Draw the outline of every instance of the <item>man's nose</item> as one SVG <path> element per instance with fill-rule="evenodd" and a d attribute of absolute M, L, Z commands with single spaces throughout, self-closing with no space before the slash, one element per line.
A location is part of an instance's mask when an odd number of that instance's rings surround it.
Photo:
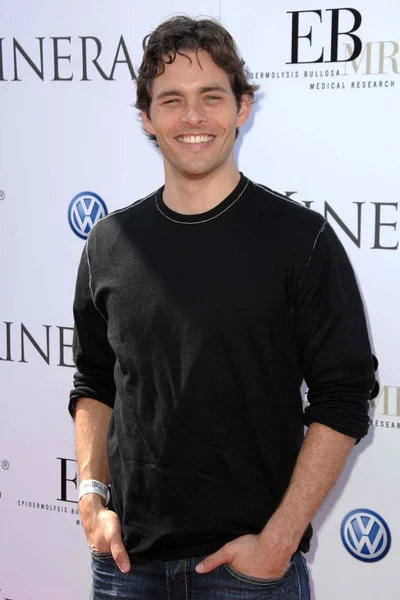
<path fill-rule="evenodd" d="M 192 125 L 196 125 L 206 120 L 206 116 L 205 116 L 204 112 L 198 102 L 194 102 L 192 103 L 187 103 L 185 107 L 181 120 Z"/>

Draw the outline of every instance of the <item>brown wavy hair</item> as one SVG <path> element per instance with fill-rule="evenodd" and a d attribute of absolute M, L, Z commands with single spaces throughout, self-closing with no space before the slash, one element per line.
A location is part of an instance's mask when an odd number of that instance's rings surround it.
<path fill-rule="evenodd" d="M 185 51 L 197 53 L 203 51 L 207 52 L 218 66 L 227 73 L 230 80 L 232 90 L 239 108 L 243 95 L 250 95 L 252 104 L 254 100 L 254 95 L 260 86 L 248 83 L 248 74 L 243 59 L 238 55 L 236 45 L 230 33 L 215 20 L 210 18 L 204 19 L 194 19 L 184 15 L 180 15 L 171 18 L 163 22 L 150 34 L 144 40 L 144 53 L 141 65 L 138 70 L 135 107 L 149 116 L 151 101 L 151 89 L 153 80 L 164 72 L 166 64 L 171 64 L 175 59 L 177 54 L 186 56 Z M 151 139 L 156 141 L 156 136 L 145 133 Z M 236 129 L 236 138 L 239 133 Z"/>

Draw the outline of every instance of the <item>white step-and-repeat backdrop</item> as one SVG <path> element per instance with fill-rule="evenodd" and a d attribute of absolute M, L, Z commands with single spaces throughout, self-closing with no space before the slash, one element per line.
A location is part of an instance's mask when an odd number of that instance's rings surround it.
<path fill-rule="evenodd" d="M 400 403 L 399 344 L 400 338 L 399 199 L 400 77 L 400 6 L 397 0 L 336 0 L 263 2 L 259 0 L 156 0 L 146 3 L 69 0 L 68 4 L 39 0 L 28 7 L 24 0 L 0 1 L 0 282 L 0 395 L 0 600 L 69 600 L 87 597 L 90 577 L 89 557 L 79 520 L 72 422 L 66 408 L 72 377 L 72 299 L 78 260 L 95 214 L 118 209 L 151 192 L 163 182 L 162 160 L 141 131 L 135 108 L 135 78 L 141 59 L 143 37 L 165 17 L 178 13 L 215 16 L 231 31 L 248 66 L 251 78 L 261 86 L 251 120 L 242 130 L 236 152 L 239 168 L 251 177 L 326 215 L 344 244 L 356 270 L 367 309 L 374 350 L 379 360 L 380 395 L 371 403 L 371 434 L 357 446 L 336 488 L 315 520 L 315 537 L 308 557 L 316 600 L 399 599 L 397 581 L 400 529 L 399 499 Z"/>

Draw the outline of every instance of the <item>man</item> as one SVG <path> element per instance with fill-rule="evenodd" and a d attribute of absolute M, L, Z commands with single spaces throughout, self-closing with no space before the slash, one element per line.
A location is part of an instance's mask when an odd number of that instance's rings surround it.
<path fill-rule="evenodd" d="M 356 439 L 365 435 L 368 427 L 368 400 L 374 384 L 373 366 L 362 305 L 352 269 L 332 229 L 320 215 L 244 177 L 234 164 L 233 149 L 237 131 L 247 120 L 256 88 L 247 82 L 231 36 L 213 20 L 195 20 L 181 16 L 163 23 L 149 37 L 137 82 L 137 103 L 145 130 L 161 149 L 165 170 L 165 186 L 140 201 L 101 220 L 91 232 L 79 268 L 74 308 L 75 326 L 74 350 L 77 369 L 69 410 L 75 417 L 79 472 L 81 520 L 92 552 L 93 581 L 91 598 L 228 600 L 237 599 L 309 599 L 309 590 L 303 553 L 309 549 L 311 519 L 333 486 Z M 300 388 L 304 377 L 309 387 L 307 407 L 303 413 Z M 109 482 L 112 496 L 108 508 L 104 506 Z M 310 426 L 304 439 L 303 424 Z"/>

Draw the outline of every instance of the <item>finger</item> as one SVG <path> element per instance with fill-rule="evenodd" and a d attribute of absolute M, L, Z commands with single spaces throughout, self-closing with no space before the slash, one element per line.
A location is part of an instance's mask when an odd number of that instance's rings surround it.
<path fill-rule="evenodd" d="M 226 547 L 222 547 L 221 549 L 203 559 L 195 568 L 197 573 L 205 573 L 209 572 L 213 570 L 220 565 L 231 561 L 231 553 L 227 551 Z"/>

